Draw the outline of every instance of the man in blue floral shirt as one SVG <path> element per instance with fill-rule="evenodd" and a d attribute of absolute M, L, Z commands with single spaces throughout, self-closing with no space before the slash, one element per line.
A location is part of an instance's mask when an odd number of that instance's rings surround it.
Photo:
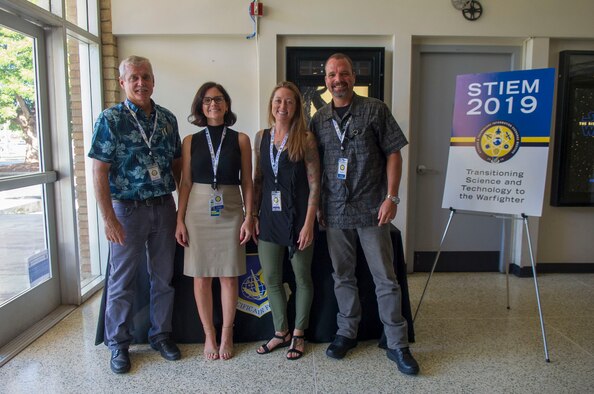
<path fill-rule="evenodd" d="M 172 193 L 179 182 L 181 163 L 181 142 L 176 118 L 170 111 L 154 103 L 151 98 L 154 87 L 154 77 L 150 61 L 146 58 L 131 56 L 123 60 L 119 67 L 120 76 L 119 82 L 127 97 L 124 102 L 106 110 L 99 116 L 95 124 L 92 145 L 88 156 L 93 158 L 94 187 L 105 225 L 105 233 L 110 245 L 109 274 L 106 285 L 105 332 L 105 342 L 111 351 L 110 367 L 114 373 L 127 373 L 131 367 L 128 349 L 132 339 L 129 327 L 132 317 L 132 305 L 134 297 L 136 272 L 139 264 L 146 262 L 150 280 L 150 319 L 149 340 L 152 348 L 159 351 L 166 360 L 178 360 L 181 356 L 179 349 L 170 338 L 174 293 L 174 289 L 171 285 L 175 247 L 176 208 Z"/>
<path fill-rule="evenodd" d="M 323 168 L 322 185 L 322 202 L 319 214 L 320 224 L 325 225 L 329 251 L 333 266 L 334 287 L 338 305 L 337 323 L 338 327 L 335 339 L 327 349 L 326 354 L 331 358 L 342 359 L 357 343 L 358 328 L 362 315 L 355 272 L 357 261 L 357 237 L 359 239 L 375 283 L 379 314 L 387 341 L 387 357 L 396 362 L 398 370 L 406 374 L 417 375 L 420 368 L 409 350 L 406 320 L 402 317 L 401 304 L 401 293 L 393 266 L 393 250 L 389 226 L 396 215 L 399 201 L 398 193 L 402 168 L 402 159 L 400 151 L 408 142 L 386 104 L 377 99 L 358 96 L 354 92 L 355 75 L 352 60 L 346 55 L 338 53 L 329 57 L 325 64 L 325 82 L 333 100 L 314 114 L 309 128 L 317 136 Z"/>

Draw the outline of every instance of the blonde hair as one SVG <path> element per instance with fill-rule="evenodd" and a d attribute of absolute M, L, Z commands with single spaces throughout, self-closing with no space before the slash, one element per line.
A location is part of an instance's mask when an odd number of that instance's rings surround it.
<path fill-rule="evenodd" d="M 295 99 L 296 109 L 293 117 L 290 123 L 287 145 L 288 156 L 290 161 L 295 162 L 301 160 L 305 155 L 306 138 L 307 128 L 304 114 L 303 99 L 298 87 L 294 83 L 287 81 L 283 81 L 276 85 L 271 94 L 269 102 L 268 115 L 269 126 L 274 126 L 275 120 L 272 114 L 272 101 L 277 90 L 283 88 L 289 89 L 293 94 Z"/>

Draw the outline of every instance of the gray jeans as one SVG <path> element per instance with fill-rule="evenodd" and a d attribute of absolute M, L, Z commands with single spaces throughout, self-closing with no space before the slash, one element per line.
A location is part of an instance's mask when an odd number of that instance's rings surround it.
<path fill-rule="evenodd" d="M 394 349 L 408 346 L 407 323 L 402 314 L 400 287 L 397 282 L 393 264 L 393 248 L 388 225 L 381 226 L 365 227 L 354 229 L 344 229 L 327 228 L 327 235 L 328 247 L 334 270 L 333 274 L 335 294 L 339 311 L 337 315 L 338 334 L 350 338 L 356 338 L 361 317 L 361 308 L 355 272 L 357 261 L 357 236 L 359 239 L 374 281 L 380 319 L 383 323 L 388 347 Z"/>
<path fill-rule="evenodd" d="M 174 200 L 171 198 L 161 205 L 147 206 L 137 206 L 127 203 L 114 202 L 113 206 L 117 217 L 124 229 L 126 235 L 124 245 L 110 243 L 110 271 L 107 283 L 107 292 L 105 316 L 105 341 L 109 349 L 128 348 L 132 340 L 130 329 L 132 318 L 132 306 L 135 292 L 136 272 L 140 264 L 146 264 L 150 282 L 150 318 L 149 341 L 153 343 L 168 337 L 172 329 L 171 323 L 174 297 L 174 289 L 171 285 L 174 267 L 176 214 Z"/>

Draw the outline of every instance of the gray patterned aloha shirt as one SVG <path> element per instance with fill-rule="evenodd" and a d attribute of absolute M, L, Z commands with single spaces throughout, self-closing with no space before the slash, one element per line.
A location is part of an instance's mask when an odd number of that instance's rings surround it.
<path fill-rule="evenodd" d="M 385 198 L 387 189 L 386 168 L 386 157 L 390 154 L 398 151 L 408 143 L 400 128 L 386 104 L 377 99 L 359 96 L 355 94 L 351 105 L 341 120 L 334 111 L 331 103 L 326 105 L 315 113 L 310 123 L 310 129 L 316 136 L 318 140 L 323 171 L 322 182 L 322 204 L 327 226 L 332 228 L 349 229 L 378 225 L 377 215 L 380 207 Z M 341 144 L 332 121 L 334 118 L 342 131 L 350 118 L 350 123 L 343 142 L 344 150 L 341 150 Z M 338 179 L 338 162 L 341 157 L 348 158 L 348 163 L 346 179 Z"/>
<path fill-rule="evenodd" d="M 88 156 L 106 163 L 111 164 L 109 174 L 110 193 L 113 199 L 122 200 L 143 200 L 169 194 L 176 189 L 172 168 L 173 160 L 181 157 L 181 144 L 176 117 L 168 110 L 152 102 L 153 109 L 149 120 L 142 110 L 127 100 L 101 112 L 95 124 L 91 147 Z M 154 127 L 155 116 L 158 114 L 155 134 L 152 138 L 150 150 L 142 136 L 137 123 L 126 105 L 136 114 L 138 120 L 150 140 Z M 157 163 L 160 170 L 161 179 L 157 181 L 151 181 L 147 168 L 153 161 Z"/>

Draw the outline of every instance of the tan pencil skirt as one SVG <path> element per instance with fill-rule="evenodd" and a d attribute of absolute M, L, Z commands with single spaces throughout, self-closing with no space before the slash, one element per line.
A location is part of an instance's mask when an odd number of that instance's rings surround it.
<path fill-rule="evenodd" d="M 185 223 L 188 233 L 188 247 L 184 249 L 184 275 L 194 277 L 230 277 L 242 275 L 246 272 L 245 246 L 241 246 L 239 240 L 240 227 L 243 222 L 243 204 L 239 186 L 235 185 L 220 185 L 219 189 L 223 194 L 224 207 L 220 216 L 210 216 L 209 201 L 212 194 L 212 189 L 210 185 L 206 184 L 193 183 L 189 198 L 185 219 Z"/>

